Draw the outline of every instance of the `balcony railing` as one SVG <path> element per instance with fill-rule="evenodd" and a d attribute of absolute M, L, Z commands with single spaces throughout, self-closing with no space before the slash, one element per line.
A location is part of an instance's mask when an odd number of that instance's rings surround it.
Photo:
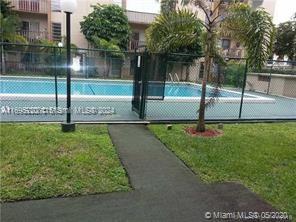
<path fill-rule="evenodd" d="M 242 58 L 244 55 L 243 49 L 239 49 L 229 48 L 231 49 L 227 49 L 222 51 L 222 55 L 225 57 L 236 58 Z"/>
<path fill-rule="evenodd" d="M 147 25 L 152 23 L 155 19 L 158 14 L 142 12 L 130 11 L 126 11 L 126 14 L 128 18 L 129 23 L 140 24 Z"/>
<path fill-rule="evenodd" d="M 43 32 L 39 31 L 38 32 L 34 31 L 19 31 L 18 34 L 26 38 L 28 42 L 32 42 L 31 43 L 37 40 L 46 39 L 48 39 L 48 34 L 47 32 Z"/>
<path fill-rule="evenodd" d="M 132 39 L 129 43 L 129 50 L 134 50 L 138 48 L 140 46 L 145 46 L 146 45 L 145 41 L 133 40 Z"/>
<path fill-rule="evenodd" d="M 20 11 L 38 13 L 47 14 L 48 12 L 48 7 L 47 0 L 11 0 L 11 5 L 13 6 L 13 10 Z"/>

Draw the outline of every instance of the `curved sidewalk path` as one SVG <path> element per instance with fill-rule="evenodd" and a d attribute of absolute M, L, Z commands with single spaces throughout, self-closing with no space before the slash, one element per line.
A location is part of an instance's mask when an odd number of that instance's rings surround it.
<path fill-rule="evenodd" d="M 146 221 L 161 221 L 178 222 L 193 221 L 197 222 L 204 221 L 212 221 L 205 218 L 205 212 L 225 212 L 276 211 L 273 208 L 243 186 L 235 183 L 226 183 L 211 185 L 203 184 L 193 172 L 189 169 L 157 139 L 152 134 L 144 125 L 110 125 L 109 130 L 112 140 L 119 154 L 121 160 L 129 175 L 130 181 L 134 190 L 130 192 L 123 192 L 67 198 L 59 198 L 11 203 L 7 203 L 3 204 L 1 209 L 2 221 L 60 221 L 67 222 L 82 221 L 86 222 L 101 221 L 135 221 L 139 222 Z M 232 221 L 228 219 L 223 221 Z"/>

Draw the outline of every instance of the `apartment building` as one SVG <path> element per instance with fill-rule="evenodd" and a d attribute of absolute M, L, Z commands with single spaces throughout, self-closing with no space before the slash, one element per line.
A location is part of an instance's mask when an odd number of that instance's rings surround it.
<path fill-rule="evenodd" d="M 83 17 L 88 15 L 92 10 L 91 5 L 99 4 L 116 4 L 122 7 L 126 12 L 132 30 L 132 34 L 128 48 L 129 50 L 133 50 L 141 45 L 145 45 L 145 31 L 149 25 L 153 22 L 155 18 L 160 12 L 160 0 L 82 0 L 77 0 L 78 9 L 72 14 L 71 33 L 71 42 L 81 48 L 88 48 L 89 44 L 80 31 L 80 23 L 83 19 Z M 30 43 L 37 39 L 47 39 L 57 41 L 61 41 L 62 37 L 66 35 L 65 14 L 61 10 L 61 0 L 10 0 L 21 21 L 21 27 L 20 34 L 27 38 Z M 244 50 L 240 42 L 234 40 L 227 36 L 220 39 L 221 51 L 224 56 L 237 58 L 244 57 Z M 242 0 L 240 1 L 250 4 L 253 8 L 264 7 L 273 17 L 275 9 L 275 4 L 277 0 Z M 201 20 L 205 21 L 205 16 L 200 9 L 192 5 L 188 5 L 187 8 L 195 12 Z M 217 12 L 221 14 L 227 5 L 227 0 L 225 3 L 220 6 Z M 180 0 L 176 7 L 183 7 Z M 213 8 L 220 1 L 214 0 Z"/>
<path fill-rule="evenodd" d="M 132 34 L 130 42 L 128 47 L 131 51 L 141 45 L 145 45 L 145 31 L 155 18 L 160 12 L 160 0 L 81 0 L 77 0 L 78 9 L 71 15 L 71 42 L 81 48 L 88 48 L 89 44 L 80 31 L 80 23 L 83 19 L 83 17 L 88 15 L 92 10 L 91 5 L 94 5 L 98 3 L 103 4 L 116 4 L 122 7 L 126 12 L 132 30 Z M 47 39 L 57 41 L 61 41 L 61 38 L 66 35 L 65 14 L 61 10 L 60 0 L 10 0 L 14 7 L 13 10 L 19 15 L 21 22 L 21 27 L 20 34 L 26 37 L 30 43 L 37 39 Z M 195 6 L 186 6 L 190 9 L 196 12 L 199 17 L 204 21 L 204 16 Z M 181 0 L 180 0 L 177 7 L 181 7 Z"/>
<path fill-rule="evenodd" d="M 129 46 L 130 49 L 132 50 L 139 45 L 145 43 L 145 30 L 160 12 L 160 2 L 153 0 L 144 0 L 140 1 L 134 0 L 77 0 L 78 9 L 71 15 L 71 42 L 81 48 L 88 48 L 89 46 L 87 41 L 84 36 L 80 31 L 80 23 L 83 19 L 83 17 L 88 15 L 92 10 L 91 5 L 94 5 L 98 3 L 103 4 L 116 4 L 120 6 L 125 10 L 133 32 Z M 46 39 L 56 41 L 61 41 L 62 37 L 66 35 L 65 13 L 61 12 L 61 7 L 60 0 L 10 0 L 14 11 L 19 15 L 21 22 L 20 34 L 27 38 L 29 42 L 40 39 Z"/>

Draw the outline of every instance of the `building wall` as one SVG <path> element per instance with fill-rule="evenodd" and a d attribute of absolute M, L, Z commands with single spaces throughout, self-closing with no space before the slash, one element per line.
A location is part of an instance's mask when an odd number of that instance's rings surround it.
<path fill-rule="evenodd" d="M 286 77 L 282 75 L 273 75 L 270 82 L 269 90 L 269 94 L 276 95 L 283 95 L 284 97 L 284 93 L 285 83 L 288 79 L 284 78 Z"/>
<path fill-rule="evenodd" d="M 290 97 L 296 98 L 296 92 L 295 88 L 296 82 L 296 76 L 290 75 L 272 74 L 271 79 L 269 82 L 267 78 L 269 78 L 270 74 L 266 73 L 267 74 L 261 73 L 249 73 L 247 77 L 246 83 L 246 90 L 255 91 L 266 93 L 273 95 L 285 96 Z M 267 79 L 264 81 L 260 80 L 259 76 L 260 77 L 264 77 Z"/>
<path fill-rule="evenodd" d="M 266 93 L 268 89 L 268 81 L 259 81 L 258 79 L 259 74 L 257 74 L 249 73 L 246 80 L 246 90 L 262 92 Z M 260 75 L 262 75 L 261 73 Z"/>
<path fill-rule="evenodd" d="M 250 3 L 253 7 L 257 8 L 255 7 L 261 7 L 265 9 L 271 16 L 274 16 L 276 3 L 277 0 L 254 0 L 250 1 Z"/>
<path fill-rule="evenodd" d="M 296 83 L 296 78 L 287 78 L 285 82 L 283 95 L 288 97 L 292 97 L 296 98 L 296 87 L 295 89 Z"/>

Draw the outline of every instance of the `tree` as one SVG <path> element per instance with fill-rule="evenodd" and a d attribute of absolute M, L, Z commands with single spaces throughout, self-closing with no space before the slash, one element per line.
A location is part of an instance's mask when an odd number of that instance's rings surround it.
<path fill-rule="evenodd" d="M 128 19 L 124 12 L 122 8 L 116 5 L 102 5 L 99 4 L 92 6 L 94 10 L 88 16 L 84 16 L 84 20 L 80 23 L 82 32 L 85 36 L 87 40 L 93 44 L 98 47 L 104 45 L 99 42 L 104 40 L 110 43 L 110 45 L 114 45 L 114 47 L 118 46 L 122 50 L 127 49 L 131 32 L 130 25 L 129 27 Z"/>
<path fill-rule="evenodd" d="M 274 53 L 278 55 L 280 58 L 284 58 L 284 56 L 288 56 L 289 60 L 296 60 L 296 21 L 289 21 L 287 22 L 281 23 L 277 28 L 276 40 L 275 42 L 274 49 Z"/>
<path fill-rule="evenodd" d="M 0 11 L 0 19 L 1 41 L 4 42 L 15 42 L 26 43 L 26 39 L 25 38 L 21 36 L 16 34 L 19 26 L 19 19 L 17 15 L 12 11 L 13 6 L 11 6 L 9 1 L 5 0 L 4 0 L 0 2 L 1 13 Z"/>
<path fill-rule="evenodd" d="M 124 12 L 122 8 L 116 5 L 102 5 L 98 4 L 94 6 L 92 6 L 95 10 L 88 15 L 84 17 L 84 21 L 80 23 L 82 31 L 86 38 L 95 48 L 104 49 L 101 54 L 104 58 L 104 76 L 109 74 L 110 70 L 111 60 L 115 58 L 121 65 L 124 59 L 124 55 L 122 50 L 126 50 L 128 45 L 131 32 L 127 17 Z"/>
<path fill-rule="evenodd" d="M 211 0 L 183 0 L 183 5 L 192 4 L 201 9 L 205 15 L 207 21 L 202 23 L 205 30 L 204 43 L 203 49 L 205 58 L 204 73 L 202 81 L 202 88 L 199 111 L 198 123 L 196 129 L 197 131 L 201 132 L 205 131 L 205 109 L 210 102 L 206 103 L 206 90 L 207 82 L 212 76 L 212 67 L 213 61 L 219 57 L 217 46 L 217 41 L 219 34 L 223 33 L 242 43 L 246 49 L 248 64 L 251 67 L 261 68 L 270 55 L 274 38 L 274 31 L 275 29 L 270 15 L 262 9 L 254 10 L 248 5 L 236 0 Z M 181 44 L 189 44 L 192 42 L 192 38 L 185 37 L 187 33 L 182 33 L 182 35 L 175 38 L 170 38 L 169 42 L 171 46 L 177 46 Z M 225 3 L 225 10 L 220 11 L 220 6 Z M 177 24 L 179 20 L 171 21 L 171 24 Z M 168 32 L 161 34 L 170 36 Z M 169 0 L 173 1 L 177 2 L 177 0 Z"/>
<path fill-rule="evenodd" d="M 10 6 L 10 2 L 5 0 L 0 2 L 1 11 L 0 14 L 0 28 L 1 32 L 0 33 L 1 37 L 1 41 L 2 43 L 6 42 L 17 43 L 27 43 L 27 40 L 22 36 L 17 34 L 18 27 L 19 25 L 19 21 L 18 16 L 13 13 L 11 9 L 14 7 Z M 6 73 L 5 64 L 4 46 L 5 45 L 1 44 L 1 73 L 4 74 Z"/>
<path fill-rule="evenodd" d="M 178 10 L 178 11 L 165 14 L 160 14 L 150 26 L 146 31 L 147 47 L 150 52 L 155 53 L 176 53 L 180 52 L 185 53 L 190 53 L 201 54 L 201 40 L 200 40 L 202 28 L 200 20 L 196 18 L 195 14 L 192 13 L 187 10 Z"/>
<path fill-rule="evenodd" d="M 12 10 L 13 6 L 9 5 L 12 3 L 10 1 L 6 0 L 2 0 L 0 3 L 1 15 L 2 13 L 3 17 L 5 17 L 12 14 L 11 8 Z"/>

